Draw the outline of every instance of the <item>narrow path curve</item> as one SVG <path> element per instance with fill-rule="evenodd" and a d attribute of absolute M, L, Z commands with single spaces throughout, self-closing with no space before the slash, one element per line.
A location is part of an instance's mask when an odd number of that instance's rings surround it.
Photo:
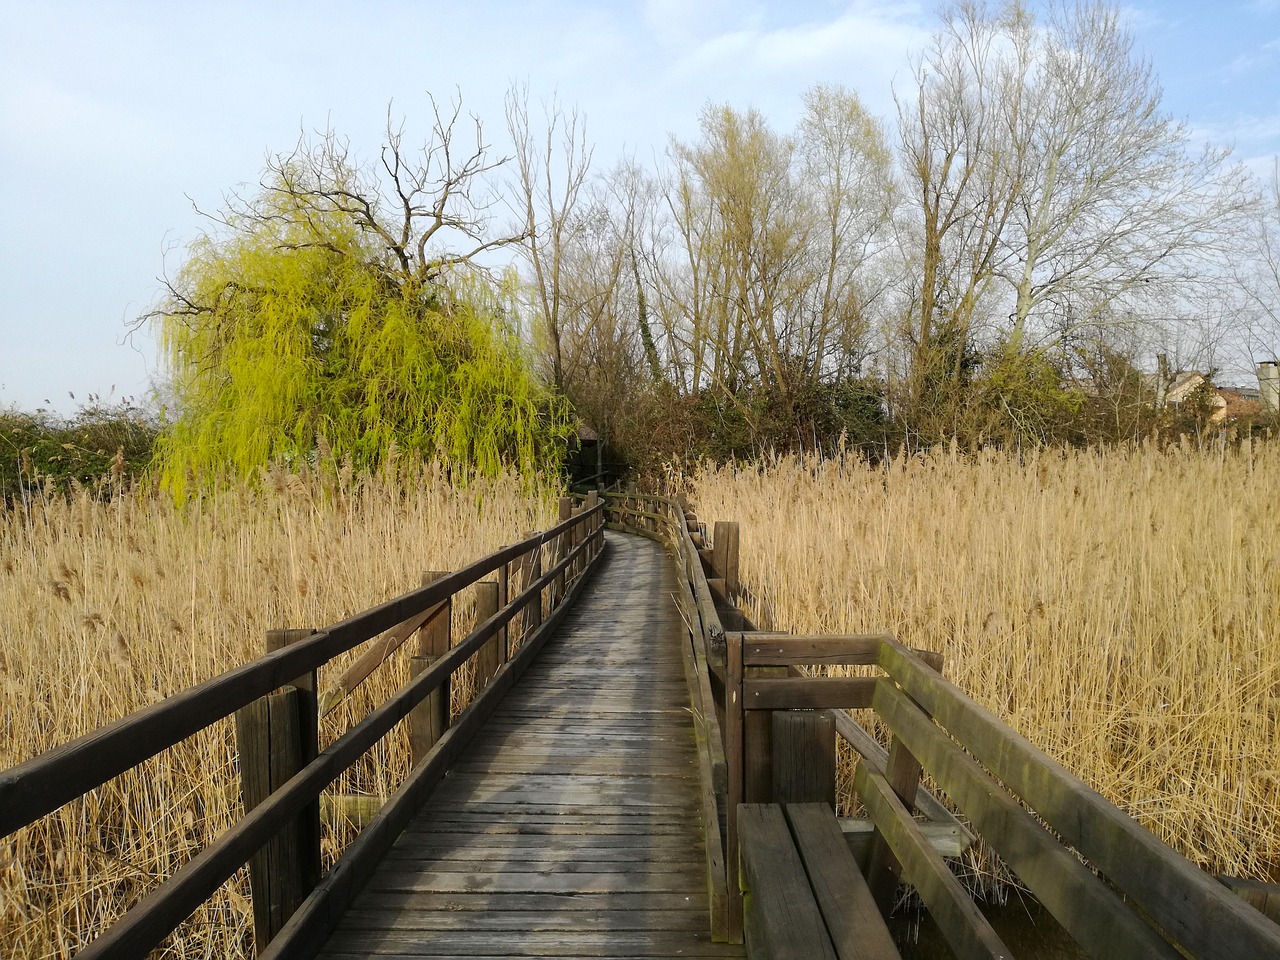
<path fill-rule="evenodd" d="M 321 956 L 333 960 L 361 957 L 743 957 L 742 947 L 710 942 L 696 751 L 679 646 L 683 626 L 673 600 L 675 570 L 660 546 L 643 538 L 610 532 L 605 561 L 566 620 L 387 857 L 343 919 Z"/>

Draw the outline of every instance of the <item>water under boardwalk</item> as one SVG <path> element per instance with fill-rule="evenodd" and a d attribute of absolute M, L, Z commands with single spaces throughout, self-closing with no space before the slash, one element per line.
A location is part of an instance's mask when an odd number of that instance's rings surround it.
<path fill-rule="evenodd" d="M 638 537 L 609 533 L 606 560 L 564 623 L 391 851 L 345 916 L 321 956 L 332 959 L 377 956 L 492 957 L 742 957 L 743 947 L 710 942 L 703 835 L 699 816 L 697 755 L 680 652 L 681 619 L 672 599 L 675 571 L 659 545 Z"/>

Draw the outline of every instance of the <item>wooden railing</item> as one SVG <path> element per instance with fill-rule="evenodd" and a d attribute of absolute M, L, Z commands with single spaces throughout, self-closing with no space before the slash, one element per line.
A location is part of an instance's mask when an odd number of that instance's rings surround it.
<path fill-rule="evenodd" d="M 859 753 L 853 787 L 870 820 L 870 844 L 861 864 L 881 911 L 889 911 L 901 880 L 916 890 L 958 958 L 1012 956 L 943 859 L 951 836 L 965 846 L 969 829 L 921 785 L 924 772 L 1073 938 L 1093 957 L 1190 957 L 1199 960 L 1280 957 L 1280 927 L 1156 837 L 940 675 L 938 655 L 908 649 L 889 636 L 802 636 L 758 631 L 729 603 L 736 575 L 737 529 L 716 525 L 727 543 L 704 545 L 702 525 L 675 500 L 631 495 L 608 497 L 608 524 L 665 540 L 673 547 L 682 576 L 677 598 L 689 629 L 686 657 L 701 757 L 714 937 L 738 941 L 743 936 L 737 829 L 739 804 L 834 800 L 835 734 Z M 849 715 L 851 709 L 871 710 L 892 739 L 887 750 Z M 836 665 L 879 669 L 860 676 L 823 676 Z"/>
<path fill-rule="evenodd" d="M 302 713 L 281 712 L 302 727 L 303 755 L 297 770 L 265 794 L 239 820 L 102 933 L 77 956 L 84 959 L 144 957 L 258 852 L 317 812 L 319 794 L 407 716 L 415 730 L 415 765 L 403 783 L 364 827 L 324 879 L 301 891 L 297 908 L 255 910 L 255 918 L 275 913 L 280 930 L 256 930 L 260 957 L 310 956 L 328 935 L 337 917 L 488 715 L 519 676 L 577 596 L 603 550 L 603 504 L 592 494 L 579 508 L 562 499 L 560 523 L 403 595 L 320 631 L 281 631 L 284 645 L 262 657 L 0 773 L 0 837 L 17 831 L 214 723 L 275 697 L 304 688 Z M 444 617 L 444 644 L 421 650 L 415 677 L 323 750 L 315 749 L 316 703 L 314 671 L 336 657 L 378 637 L 372 656 L 358 661 L 328 693 L 328 701 L 347 693 L 454 595 L 491 575 L 497 575 L 495 608 L 466 637 L 451 645 Z M 469 660 L 477 663 L 478 688 L 471 702 L 455 717 L 450 715 L 447 692 L 451 679 Z M 508 632 L 518 616 L 526 629 L 518 650 L 508 648 Z M 289 858 L 318 874 L 319 849 Z M 514 597 L 504 595 L 513 581 L 521 588 Z"/>

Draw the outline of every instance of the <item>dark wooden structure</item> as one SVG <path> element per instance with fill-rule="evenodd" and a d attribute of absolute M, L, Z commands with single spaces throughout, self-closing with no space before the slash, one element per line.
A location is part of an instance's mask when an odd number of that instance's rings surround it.
<path fill-rule="evenodd" d="M 750 956 L 894 957 L 883 917 L 906 884 L 916 891 L 958 958 L 1011 956 L 947 863 L 980 833 L 1090 956 L 1280 959 L 1280 927 L 1177 854 L 945 680 L 937 655 L 906 649 L 891 636 L 797 636 L 759 630 L 735 604 L 742 595 L 737 525 L 717 522 L 714 536 L 678 500 L 630 493 L 562 500 L 559 523 L 457 571 L 433 576 L 418 590 L 320 631 L 279 631 L 265 657 L 0 774 L 0 834 L 9 834 L 222 717 L 238 716 L 246 815 L 98 937 L 80 956 L 133 958 L 149 952 L 236 870 L 252 860 L 258 950 L 263 957 L 448 956 L 742 956 L 744 935 Z M 325 876 L 319 877 L 316 829 L 319 793 L 405 717 L 410 721 L 414 768 Z M 416 635 L 411 682 L 332 743 L 317 749 L 316 720 Z M 865 817 L 837 819 L 834 812 L 837 739 L 858 754 L 852 786 Z M 477 589 L 477 622 L 465 638 L 450 637 L 448 611 L 455 593 Z M 328 690 L 316 690 L 316 667 L 365 643 L 367 648 Z M 450 710 L 449 684 L 464 665 L 480 683 L 461 711 Z M 872 711 L 887 740 L 883 746 L 849 712 Z M 672 564 L 650 543 L 603 532 L 606 525 L 664 544 Z"/>

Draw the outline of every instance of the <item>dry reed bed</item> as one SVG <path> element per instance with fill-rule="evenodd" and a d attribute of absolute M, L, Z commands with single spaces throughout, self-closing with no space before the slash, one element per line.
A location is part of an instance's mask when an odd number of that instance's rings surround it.
<path fill-rule="evenodd" d="M 943 651 L 948 675 L 965 690 L 1197 863 L 1215 872 L 1265 879 L 1280 870 L 1280 547 L 1276 520 L 1280 494 L 1280 443 L 1246 444 L 1240 450 L 1198 452 L 1189 448 L 1030 453 L 1022 459 L 1000 454 L 900 457 L 885 468 L 854 462 L 783 461 L 758 469 L 705 469 L 690 478 L 700 520 L 740 520 L 742 577 L 759 598 L 755 613 L 782 629 L 800 632 L 890 631 L 909 645 Z"/>
<path fill-rule="evenodd" d="M 551 522 L 555 505 L 551 486 L 510 476 L 455 483 L 437 466 L 354 480 L 348 471 L 313 477 L 272 472 L 257 493 L 244 488 L 179 509 L 157 497 L 137 492 L 104 504 L 87 497 L 42 500 L 31 510 L 0 511 L 0 619 L 6 626 L 0 654 L 0 769 L 260 655 L 268 628 L 326 625 L 418 585 L 423 571 L 456 568 Z M 225 721 L 0 843 L 0 955 L 28 958 L 65 957 L 230 824 L 241 811 L 232 724 Z M 162 955 L 174 957 L 237 957 L 253 955 L 247 881 L 244 871 L 175 934 Z M 334 789 L 338 792 L 386 795 L 398 785 L 409 763 L 404 724 Z M 322 743 L 334 738 L 408 678 L 402 653 L 334 711 L 321 727 Z M 454 607 L 454 639 L 470 630 L 474 601 L 466 595 Z M 340 823 L 324 835 L 327 859 L 349 840 L 352 830 Z M 342 667 L 339 662 L 321 674 L 321 686 Z"/>

